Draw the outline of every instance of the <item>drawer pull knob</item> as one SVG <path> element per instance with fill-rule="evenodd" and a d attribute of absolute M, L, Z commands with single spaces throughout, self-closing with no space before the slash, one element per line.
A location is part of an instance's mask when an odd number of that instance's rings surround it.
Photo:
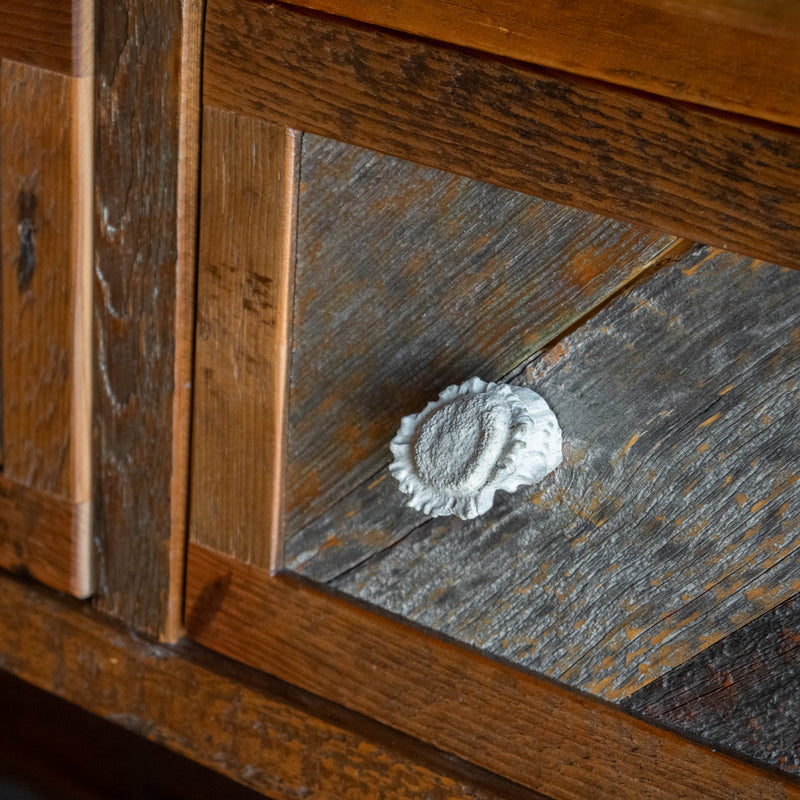
<path fill-rule="evenodd" d="M 496 490 L 513 492 L 521 486 L 537 483 L 562 462 L 561 431 L 555 415 L 541 396 L 528 388 L 485 382 L 475 377 L 461 384 L 449 386 L 419 413 L 404 417 L 390 447 L 395 458 L 389 469 L 398 482 L 409 506 L 431 516 L 455 515 L 463 519 L 475 518 L 491 508 Z"/>

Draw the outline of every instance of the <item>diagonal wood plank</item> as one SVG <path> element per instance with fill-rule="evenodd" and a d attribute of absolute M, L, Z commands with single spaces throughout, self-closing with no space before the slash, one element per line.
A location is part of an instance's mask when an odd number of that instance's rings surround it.
<path fill-rule="evenodd" d="M 326 511 L 330 505 L 389 463 L 388 443 L 400 417 L 417 409 L 442 387 L 476 371 L 493 380 L 503 375 L 655 261 L 686 243 L 659 233 L 306 133 L 303 138 L 298 210 L 286 490 L 288 539 Z"/>
<path fill-rule="evenodd" d="M 702 248 L 636 285 L 513 377 L 542 393 L 557 413 L 564 432 L 565 464 L 535 489 L 504 497 L 492 511 L 475 521 L 412 519 L 391 487 L 392 479 L 364 484 L 327 521 L 334 532 L 360 529 L 361 554 L 338 566 L 335 542 L 317 548 L 322 567 L 297 564 L 305 574 L 324 574 L 340 590 L 504 658 L 614 700 L 619 700 L 785 599 L 800 588 L 800 485 L 800 422 L 795 412 L 800 394 L 800 273 Z M 399 522 L 391 537 L 370 538 L 375 519 Z"/>
<path fill-rule="evenodd" d="M 800 596 L 795 596 L 733 633 L 687 662 L 636 692 L 624 701 L 623 707 L 687 734 L 701 738 L 719 748 L 727 748 L 795 775 L 800 775 L 800 619 Z"/>

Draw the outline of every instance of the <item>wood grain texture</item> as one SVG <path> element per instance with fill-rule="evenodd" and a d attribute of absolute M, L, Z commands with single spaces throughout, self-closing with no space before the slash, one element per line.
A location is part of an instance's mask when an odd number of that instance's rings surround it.
<path fill-rule="evenodd" d="M 651 798 L 800 798 L 800 787 L 789 780 L 759 770 L 660 730 L 601 702 L 435 638 L 411 626 L 381 616 L 309 586 L 239 563 L 221 554 L 189 544 L 187 589 L 188 631 L 200 643 L 329 698 L 557 800 L 592 797 L 645 800 Z"/>
<path fill-rule="evenodd" d="M 644 95 L 540 69 L 410 39 L 379 30 L 350 27 L 331 18 L 308 15 L 271 4 L 216 0 L 209 4 L 206 21 L 204 99 L 213 105 L 329 137 L 538 196 L 783 264 L 800 266 L 800 211 L 797 188 L 800 183 L 800 131 Z"/>
<path fill-rule="evenodd" d="M 797 323 L 800 273 L 701 248 L 644 280 L 509 378 L 541 393 L 555 411 L 563 430 L 565 464 L 536 487 L 500 497 L 491 511 L 476 520 L 427 519 L 420 513 L 394 511 L 403 503 L 390 478 L 368 481 L 327 518 L 327 538 L 302 571 L 349 594 L 498 656 L 611 700 L 618 701 L 799 591 L 800 438 L 795 411 L 800 394 L 800 328 Z"/>
<path fill-rule="evenodd" d="M 53 541 L 50 523 L 43 523 L 43 542 L 20 546 L 34 560 L 26 567 L 41 580 L 85 598 L 92 590 L 90 495 L 91 467 L 89 452 L 91 333 L 91 78 L 71 78 L 3 59 L 0 68 L 2 103 L 0 110 L 0 190 L 2 194 L 2 257 L 3 477 L 48 496 L 63 498 L 70 509 L 71 525 L 53 524 L 60 534 Z M 15 532 L 8 522 L 7 533 L 18 545 L 22 538 L 39 535 L 29 516 L 27 523 Z M 11 559 L 16 567 L 22 564 L 17 551 Z M 54 547 L 51 558 L 46 548 Z"/>
<path fill-rule="evenodd" d="M 800 124 L 796 98 L 800 88 L 800 75 L 796 68 L 796 55 L 800 46 L 800 14 L 795 3 L 752 0 L 680 0 L 640 0 L 633 2 L 518 3 L 513 0 L 403 0 L 377 4 L 368 0 L 291 0 L 292 4 L 414 34 L 607 81 L 661 95 L 793 125 Z"/>
<path fill-rule="evenodd" d="M 736 751 L 756 760 L 796 775 L 800 774 L 800 629 L 800 597 L 796 596 L 763 615 L 684 664 L 635 693 L 623 703 L 626 708 L 687 734 L 698 737 L 718 747 Z"/>
<path fill-rule="evenodd" d="M 293 552 L 309 545 L 291 542 L 297 533 L 392 460 L 387 446 L 402 416 L 415 412 L 444 387 L 477 373 L 489 381 L 501 377 L 650 265 L 686 243 L 661 234 L 331 140 L 307 134 L 303 138 L 298 212 L 286 488 L 287 521 L 285 538 Z M 253 254 L 264 248 L 250 241 Z"/>
<path fill-rule="evenodd" d="M 0 567 L 31 576 L 57 590 L 84 597 L 90 593 L 89 572 L 83 545 L 88 512 L 84 504 L 73 504 L 66 500 L 11 481 L 0 475 Z"/>
<path fill-rule="evenodd" d="M 97 56 L 95 164 L 94 342 L 95 346 L 93 456 L 95 464 L 94 513 L 98 559 L 98 607 L 150 633 L 169 639 L 179 634 L 181 609 L 179 592 L 185 524 L 181 514 L 188 470 L 184 416 L 191 387 L 191 248 L 186 246 L 194 222 L 189 205 L 193 177 L 183 149 L 191 150 L 192 134 L 187 140 L 187 122 L 180 119 L 197 96 L 196 49 L 199 45 L 199 2 L 176 3 L 165 0 L 114 0 L 97 4 Z"/>
<path fill-rule="evenodd" d="M 72 230 L 75 222 L 72 205 L 72 125 L 70 79 L 3 59 L 0 71 L 1 102 L 0 115 L 3 271 L 3 336 L 5 477 L 71 500 L 73 480 L 71 453 L 73 358 L 73 321 Z"/>
<path fill-rule="evenodd" d="M 0 6 L 0 57 L 68 75 L 89 77 L 93 70 L 94 2 L 90 0 L 4 0 Z"/>
<path fill-rule="evenodd" d="M 310 797 L 322 800 L 361 800 L 366 797 L 443 800 L 545 800 L 537 795 L 307 693 L 187 643 L 176 646 L 155 645 L 119 627 L 109 627 L 107 617 L 0 574 L 0 667 L 32 684 L 213 769 L 276 800 L 299 800 Z M 102 752 L 103 742 L 93 742 L 92 753 Z"/>
<path fill-rule="evenodd" d="M 282 471 L 274 466 L 282 463 L 282 422 L 286 380 L 287 338 L 293 240 L 297 151 L 294 135 L 283 128 L 207 107 L 204 114 L 196 360 L 191 507 L 191 539 L 269 569 L 272 562 L 272 540 L 277 534 L 276 504 Z"/>

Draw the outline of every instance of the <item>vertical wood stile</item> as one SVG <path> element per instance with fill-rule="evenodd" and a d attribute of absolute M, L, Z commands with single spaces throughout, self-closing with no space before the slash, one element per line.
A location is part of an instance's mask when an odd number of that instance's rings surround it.
<path fill-rule="evenodd" d="M 279 561 L 277 543 L 283 456 L 284 402 L 287 358 L 297 156 L 294 133 L 284 128 L 208 107 L 204 113 L 203 134 L 195 385 L 192 461 L 191 540 L 261 567 L 274 569 Z"/>

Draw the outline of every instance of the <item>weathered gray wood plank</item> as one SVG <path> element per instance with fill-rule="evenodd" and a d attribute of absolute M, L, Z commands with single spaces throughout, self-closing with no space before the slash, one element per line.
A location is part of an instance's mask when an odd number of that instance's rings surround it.
<path fill-rule="evenodd" d="M 553 407 L 563 427 L 565 464 L 533 490 L 502 496 L 492 511 L 475 521 L 411 519 L 392 490 L 393 479 L 367 483 L 342 501 L 324 520 L 332 539 L 317 551 L 288 549 L 289 565 L 313 577 L 323 576 L 336 588 L 488 651 L 610 699 L 620 699 L 732 632 L 800 589 L 798 522 L 800 518 L 800 416 L 800 274 L 718 251 L 698 250 L 627 291 L 511 378 L 539 390 Z M 343 531 L 355 531 L 361 550 L 335 546 Z"/>
<path fill-rule="evenodd" d="M 287 484 L 288 536 L 293 535 L 388 462 L 386 445 L 401 416 L 415 410 L 440 388 L 476 371 L 489 378 L 500 377 L 657 259 L 679 240 L 640 228 L 327 139 L 306 134 L 302 144 L 289 419 Z"/>
<path fill-rule="evenodd" d="M 626 708 L 687 734 L 699 737 L 719 748 L 727 748 L 796 775 L 800 775 L 800 596 L 795 596 L 635 693 L 624 702 Z"/>

